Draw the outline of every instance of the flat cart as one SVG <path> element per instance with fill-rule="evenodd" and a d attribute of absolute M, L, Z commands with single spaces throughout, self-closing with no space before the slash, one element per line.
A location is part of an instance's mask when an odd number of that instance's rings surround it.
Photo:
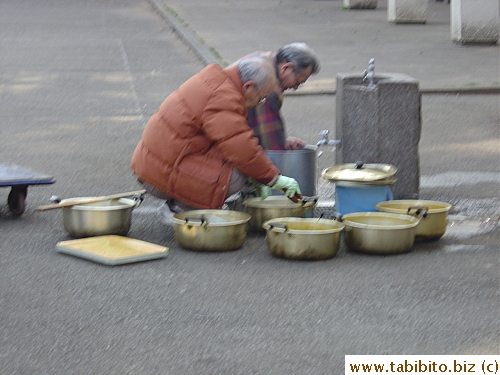
<path fill-rule="evenodd" d="M 52 176 L 43 175 L 25 168 L 20 167 L 16 165 L 10 165 L 0 164 L 0 187 L 11 187 L 11 190 L 8 196 L 8 206 L 12 214 L 18 216 L 25 212 L 26 204 L 27 190 L 29 185 L 36 185 L 53 184 L 55 181 Z"/>

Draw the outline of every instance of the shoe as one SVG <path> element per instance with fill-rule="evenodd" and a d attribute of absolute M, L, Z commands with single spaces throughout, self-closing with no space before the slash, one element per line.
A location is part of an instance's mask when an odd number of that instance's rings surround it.
<path fill-rule="evenodd" d="M 172 219 L 173 215 L 178 212 L 182 212 L 182 210 L 180 211 L 175 211 L 175 208 L 179 209 L 178 208 L 178 207 L 173 208 L 167 203 L 169 202 L 166 202 L 160 206 L 158 211 L 160 216 L 161 222 L 170 226 L 173 226 L 174 223 Z"/>
<path fill-rule="evenodd" d="M 242 211 L 242 202 L 246 199 L 247 195 L 247 194 L 241 191 L 238 192 L 226 198 L 222 207 L 220 208 L 223 210 Z"/>

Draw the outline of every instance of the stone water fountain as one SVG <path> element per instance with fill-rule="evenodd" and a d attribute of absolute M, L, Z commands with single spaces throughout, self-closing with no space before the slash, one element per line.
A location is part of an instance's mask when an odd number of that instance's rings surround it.
<path fill-rule="evenodd" d="M 397 167 L 398 171 L 395 176 L 398 180 L 391 187 L 395 200 L 404 195 L 418 195 L 420 174 L 418 147 L 421 133 L 421 98 L 418 81 L 406 74 L 394 73 L 375 74 L 375 60 L 371 59 L 367 70 L 362 74 L 339 73 L 337 77 L 336 112 L 336 125 L 335 138 L 340 141 L 336 146 L 336 164 L 357 162 L 391 164 Z"/>

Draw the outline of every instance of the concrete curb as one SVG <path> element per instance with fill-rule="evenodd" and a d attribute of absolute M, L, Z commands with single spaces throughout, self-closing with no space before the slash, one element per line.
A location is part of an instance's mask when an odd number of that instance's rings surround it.
<path fill-rule="evenodd" d="M 224 66 L 228 65 L 227 63 L 217 56 L 213 54 L 200 37 L 190 28 L 184 24 L 182 20 L 177 17 L 175 11 L 167 6 L 165 2 L 152 0 L 148 0 L 148 1 L 154 9 L 172 28 L 179 36 L 205 65 L 216 63 Z"/>
<path fill-rule="evenodd" d="M 216 63 L 226 67 L 228 64 L 223 58 L 214 54 L 201 38 L 177 16 L 175 11 L 167 5 L 165 1 L 157 0 L 147 0 L 154 9 L 171 27 L 195 54 L 205 65 Z M 459 88 L 422 88 L 418 91 L 422 94 L 428 94 L 441 95 L 452 94 L 456 95 L 489 94 L 500 94 L 500 86 L 496 87 L 481 87 Z M 298 91 L 285 93 L 286 96 L 302 96 L 325 95 L 336 95 L 336 88 L 326 89 L 302 89 Z"/>
<path fill-rule="evenodd" d="M 478 87 L 476 88 L 435 88 L 421 89 L 418 91 L 422 94 L 431 95 L 485 95 L 500 94 L 500 87 Z M 321 95 L 336 95 L 336 89 L 312 90 L 306 90 L 286 92 L 283 94 L 286 96 L 298 96 Z"/>

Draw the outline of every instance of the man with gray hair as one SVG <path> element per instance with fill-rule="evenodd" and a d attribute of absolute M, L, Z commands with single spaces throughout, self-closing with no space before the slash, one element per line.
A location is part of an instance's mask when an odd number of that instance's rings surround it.
<path fill-rule="evenodd" d="M 256 105 L 271 92 L 275 84 L 274 67 L 266 60 L 255 56 L 225 69 L 216 64 L 209 65 L 192 77 L 166 98 L 157 111 L 149 120 L 132 157 L 131 167 L 138 179 L 150 194 L 165 200 L 171 212 L 192 209 L 217 209 L 222 207 L 226 198 L 240 190 L 248 177 L 265 186 L 283 191 L 289 198 L 301 193 L 296 180 L 281 175 L 277 167 L 269 160 L 260 146 L 246 120 L 247 109 Z"/>
<path fill-rule="evenodd" d="M 281 110 L 283 99 L 283 91 L 290 89 L 295 90 L 309 78 L 313 74 L 317 74 L 320 68 L 316 53 L 305 43 L 296 42 L 281 47 L 276 53 L 268 52 L 254 52 L 241 60 L 257 56 L 268 59 L 274 66 L 276 74 L 276 85 L 272 92 L 266 97 L 265 103 L 262 103 L 254 108 L 249 109 L 247 117 L 249 125 L 254 131 L 256 136 L 259 140 L 260 145 L 266 150 L 293 150 L 306 144 L 303 140 L 293 137 L 287 137 L 284 121 L 281 114 Z"/>

